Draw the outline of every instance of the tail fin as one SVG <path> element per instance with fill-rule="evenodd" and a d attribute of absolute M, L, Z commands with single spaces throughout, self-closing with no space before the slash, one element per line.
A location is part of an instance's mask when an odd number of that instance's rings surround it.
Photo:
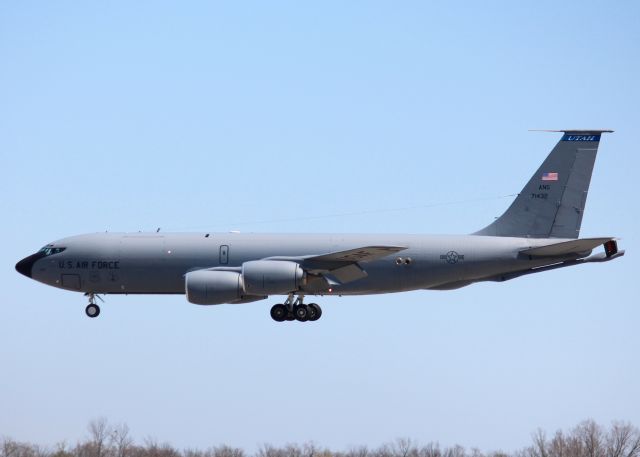
<path fill-rule="evenodd" d="M 505 213 L 488 226 L 473 234 L 491 236 L 545 238 L 578 238 L 593 168 L 601 134 L 613 130 L 562 130 L 554 132 L 564 132 L 563 136 Z"/>

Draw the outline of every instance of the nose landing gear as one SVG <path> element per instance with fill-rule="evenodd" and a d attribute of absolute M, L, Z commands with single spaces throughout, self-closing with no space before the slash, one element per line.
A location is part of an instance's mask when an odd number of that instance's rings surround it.
<path fill-rule="evenodd" d="M 91 293 L 84 294 L 89 297 L 89 303 L 86 307 L 85 310 L 86 315 L 91 318 L 95 318 L 99 316 L 100 312 L 100 307 L 96 303 L 96 298 L 103 302 L 102 298 L 95 294 Z"/>
<path fill-rule="evenodd" d="M 322 308 L 317 304 L 313 303 L 306 305 L 303 303 L 304 295 L 300 295 L 294 299 L 294 294 L 290 294 L 284 304 L 277 304 L 272 307 L 270 313 L 272 319 L 278 322 L 297 320 L 299 322 L 314 321 L 318 320 L 322 314 Z"/>

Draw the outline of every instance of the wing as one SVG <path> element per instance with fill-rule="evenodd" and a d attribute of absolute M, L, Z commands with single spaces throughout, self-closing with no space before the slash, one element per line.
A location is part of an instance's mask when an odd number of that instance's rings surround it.
<path fill-rule="evenodd" d="M 407 249 L 406 247 L 392 246 L 369 246 L 343 251 L 339 251 L 321 255 L 308 257 L 304 261 L 318 263 L 332 263 L 337 262 L 341 263 L 345 262 L 350 263 L 367 262 L 379 259 L 400 251 Z"/>
<path fill-rule="evenodd" d="M 318 255 L 314 255 L 295 257 L 271 257 L 264 260 L 284 260 L 297 262 L 309 273 L 322 275 L 328 280 L 330 284 L 342 284 L 366 277 L 367 273 L 359 264 L 373 261 L 406 249 L 408 247 L 396 246 L 367 246 L 343 251 L 339 251 Z"/>

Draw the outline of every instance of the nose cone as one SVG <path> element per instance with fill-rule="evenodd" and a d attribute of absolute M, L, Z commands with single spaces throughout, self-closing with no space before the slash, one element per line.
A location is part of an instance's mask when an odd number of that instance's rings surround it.
<path fill-rule="evenodd" d="M 41 257 L 37 254 L 33 254 L 21 260 L 17 263 L 15 267 L 18 272 L 30 278 L 32 277 L 32 267 L 36 260 Z"/>

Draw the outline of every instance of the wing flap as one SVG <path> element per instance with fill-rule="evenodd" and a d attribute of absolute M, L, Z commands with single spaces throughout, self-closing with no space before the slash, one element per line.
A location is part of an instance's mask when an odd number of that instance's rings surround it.
<path fill-rule="evenodd" d="M 572 254 L 579 254 L 590 251 L 596 247 L 614 239 L 615 238 L 610 237 L 604 238 L 589 238 L 579 239 L 531 248 L 520 251 L 521 254 L 537 257 L 547 257 L 560 256 Z"/>
<path fill-rule="evenodd" d="M 343 284 L 358 280 L 368 276 L 368 275 L 359 265 L 355 264 L 348 264 L 348 265 L 329 271 L 329 275 L 337 280 L 339 284 Z"/>

